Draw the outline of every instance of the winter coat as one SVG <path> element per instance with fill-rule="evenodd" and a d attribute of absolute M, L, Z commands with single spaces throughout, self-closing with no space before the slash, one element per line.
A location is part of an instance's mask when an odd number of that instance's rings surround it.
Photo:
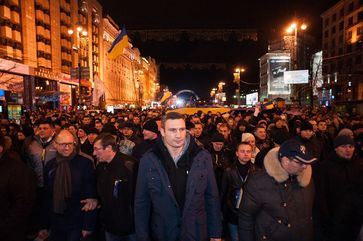
<path fill-rule="evenodd" d="M 30 170 L 20 159 L 15 153 L 5 152 L 3 156 L 0 159 L 0 237 L 10 241 L 21 241 L 25 240 L 27 222 L 35 201 L 35 179 Z"/>
<path fill-rule="evenodd" d="M 134 157 L 138 160 L 140 160 L 143 155 L 149 150 L 153 148 L 157 141 L 157 138 L 153 140 L 145 140 L 138 144 L 133 148 L 132 155 Z"/>
<path fill-rule="evenodd" d="M 309 166 L 297 176 L 290 176 L 282 166 L 278 158 L 278 153 L 279 147 L 275 147 L 269 152 L 264 159 L 264 170 L 258 171 L 250 177 L 245 186 L 245 190 L 239 212 L 239 241 L 267 240 L 290 241 L 313 241 L 313 236 L 312 207 L 313 207 L 314 189 L 312 181 L 312 168 Z"/>
<path fill-rule="evenodd" d="M 134 232 L 134 227 L 133 208 L 135 180 L 134 169 L 134 164 L 136 160 L 134 158 L 118 152 L 110 163 L 100 162 L 97 166 L 96 170 L 97 178 L 97 188 L 101 203 L 101 222 L 105 229 L 107 231 L 117 235 L 128 235 Z"/>
<path fill-rule="evenodd" d="M 333 151 L 328 158 L 317 167 L 319 174 L 315 181 L 317 191 L 316 202 L 318 214 L 317 215 L 320 230 L 328 241 L 334 240 L 335 241 L 341 240 L 350 241 L 355 241 L 359 232 L 360 227 L 363 223 L 363 170 L 362 161 L 357 156 L 349 160 L 341 158 Z"/>
<path fill-rule="evenodd" d="M 256 170 L 254 163 L 246 164 L 250 166 L 246 179 L 242 181 L 237 165 L 237 159 L 231 166 L 226 169 L 223 175 L 221 189 L 221 197 L 222 209 L 224 220 L 230 223 L 238 225 L 238 209 L 237 205 L 238 199 L 237 201 L 239 195 L 243 195 L 243 189 L 248 177 L 252 175 Z M 242 188 L 242 194 L 239 194 L 241 191 Z"/>
<path fill-rule="evenodd" d="M 57 166 L 58 166 L 56 158 L 49 161 L 44 168 L 44 191 L 41 200 L 41 229 L 45 228 L 62 232 L 67 232 L 71 230 L 84 230 L 93 231 L 95 227 L 97 215 L 97 210 L 85 212 L 81 210 L 84 204 L 80 203 L 80 201 L 88 198 L 96 198 L 97 196 L 95 173 L 92 161 L 89 159 L 81 155 L 76 155 L 69 163 L 71 174 L 72 193 L 70 198 L 65 202 L 67 206 L 64 214 L 56 214 L 53 210 L 53 188 Z"/>
<path fill-rule="evenodd" d="M 44 186 L 44 180 L 43 173 L 45 165 L 52 159 L 55 158 L 56 154 L 54 135 L 48 142 L 43 142 L 39 136 L 35 135 L 36 136 L 28 137 L 31 139 L 24 142 L 24 154 L 27 163 L 30 168 L 34 171 L 37 178 L 37 187 L 40 188 Z"/>
<path fill-rule="evenodd" d="M 184 153 L 190 155 L 191 165 L 187 178 L 185 200 L 182 211 L 179 206 L 172 189 L 168 175 L 162 163 L 163 156 L 157 147 L 147 153 L 141 158 L 138 174 L 135 199 L 135 225 L 137 240 L 144 241 L 152 240 L 165 241 L 175 241 L 179 240 L 188 241 L 206 241 L 210 238 L 221 238 L 221 222 L 219 197 L 215 179 L 210 154 L 205 150 L 198 147 L 196 151 L 189 153 Z M 191 145 L 195 145 L 194 141 L 190 141 Z"/>

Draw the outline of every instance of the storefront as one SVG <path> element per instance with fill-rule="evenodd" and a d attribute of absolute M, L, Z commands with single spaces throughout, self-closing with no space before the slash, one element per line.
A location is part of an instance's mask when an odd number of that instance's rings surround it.
<path fill-rule="evenodd" d="M 20 120 L 24 102 L 24 79 L 28 77 L 30 73 L 29 67 L 23 64 L 8 60 L 2 59 L 0 57 L 0 114 L 10 119 Z"/>

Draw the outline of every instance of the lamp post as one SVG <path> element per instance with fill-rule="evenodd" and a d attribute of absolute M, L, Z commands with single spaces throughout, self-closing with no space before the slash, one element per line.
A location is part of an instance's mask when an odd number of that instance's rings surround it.
<path fill-rule="evenodd" d="M 297 69 L 297 57 L 298 43 L 297 39 L 298 35 L 298 29 L 304 31 L 307 29 L 307 25 L 303 23 L 301 24 L 299 24 L 294 22 L 287 28 L 286 32 L 290 34 L 293 32 L 294 32 L 294 39 L 293 56 L 293 60 L 294 64 L 293 65 L 293 69 Z"/>
<path fill-rule="evenodd" d="M 241 77 L 241 73 L 245 72 L 245 70 L 246 69 L 242 68 L 237 67 L 234 72 L 233 74 L 234 76 L 234 83 L 236 83 L 238 87 L 237 87 L 236 91 L 237 101 L 238 108 L 240 105 L 240 85 Z"/>
<path fill-rule="evenodd" d="M 68 33 L 71 37 L 76 31 L 77 44 L 77 45 L 72 47 L 73 50 L 77 50 L 78 54 L 77 74 L 78 78 L 78 85 L 79 83 L 78 90 L 78 94 L 77 105 L 81 106 L 82 102 L 81 83 L 82 70 L 81 69 L 81 53 L 82 43 L 82 39 L 86 39 L 88 35 L 88 33 L 86 30 L 85 31 L 81 25 L 78 25 L 75 32 L 73 29 L 68 29 Z"/>

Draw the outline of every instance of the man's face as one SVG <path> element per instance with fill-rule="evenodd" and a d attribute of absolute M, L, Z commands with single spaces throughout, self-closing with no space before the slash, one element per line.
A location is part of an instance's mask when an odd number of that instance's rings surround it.
<path fill-rule="evenodd" d="M 236 155 L 238 159 L 241 164 L 245 164 L 251 160 L 252 156 L 252 147 L 249 145 L 242 145 L 244 144 L 240 145 L 239 146 L 236 152 Z"/>
<path fill-rule="evenodd" d="M 257 128 L 255 132 L 256 137 L 261 140 L 265 140 L 266 138 L 266 130 L 263 128 Z"/>
<path fill-rule="evenodd" d="M 56 148 L 58 153 L 65 157 L 66 157 L 70 156 L 73 152 L 75 147 L 75 141 L 73 137 L 70 133 L 66 133 L 68 134 L 63 133 L 63 134 L 61 137 L 57 138 L 56 143 Z"/>
<path fill-rule="evenodd" d="M 300 133 L 300 134 L 302 138 L 307 140 L 311 139 L 314 133 L 312 130 L 302 130 Z"/>
<path fill-rule="evenodd" d="M 224 146 L 224 142 L 212 142 L 212 144 L 214 151 L 218 152 L 222 150 Z"/>
<path fill-rule="evenodd" d="M 229 138 L 230 132 L 229 128 L 224 126 L 222 126 L 219 128 L 219 132 L 223 135 L 226 140 Z"/>
<path fill-rule="evenodd" d="M 40 137 L 40 138 L 44 139 L 48 139 L 49 138 L 53 135 L 54 131 L 54 129 L 48 124 L 40 124 L 39 127 L 38 131 L 39 131 L 38 133 Z"/>
<path fill-rule="evenodd" d="M 325 132 L 327 129 L 327 123 L 322 121 L 318 123 L 318 130 L 322 132 Z"/>
<path fill-rule="evenodd" d="M 132 129 L 128 127 L 125 127 L 121 129 L 121 131 L 124 136 L 128 138 L 132 136 L 133 135 L 133 131 Z"/>
<path fill-rule="evenodd" d="M 112 150 L 112 147 L 111 146 L 107 146 L 105 149 L 101 144 L 101 140 L 98 140 L 98 141 L 94 143 L 93 148 L 93 154 L 97 159 L 100 162 L 104 162 L 109 161 L 111 155 L 110 147 Z"/>
<path fill-rule="evenodd" d="M 311 120 L 309 121 L 311 125 L 312 123 L 313 129 L 314 134 L 318 129 L 317 122 L 314 120 Z"/>
<path fill-rule="evenodd" d="M 227 122 L 230 127 L 233 127 L 234 125 L 234 119 L 228 119 L 228 121 Z"/>
<path fill-rule="evenodd" d="M 152 140 L 156 138 L 157 136 L 157 134 L 151 131 L 145 129 L 144 128 L 143 133 L 144 140 Z"/>
<path fill-rule="evenodd" d="M 202 135 L 203 129 L 202 124 L 195 124 L 194 132 L 195 136 L 196 137 L 200 137 Z"/>
<path fill-rule="evenodd" d="M 83 129 L 79 129 L 78 132 L 78 136 L 79 138 L 83 138 L 87 135 L 85 131 Z"/>
<path fill-rule="evenodd" d="M 101 122 L 97 122 L 95 123 L 95 127 L 100 133 L 102 131 L 103 125 Z"/>
<path fill-rule="evenodd" d="M 107 124 L 108 123 L 108 119 L 107 116 L 102 116 L 101 119 L 102 124 Z"/>
<path fill-rule="evenodd" d="M 133 121 L 134 125 L 139 125 L 140 123 L 140 118 L 136 116 L 133 118 Z"/>
<path fill-rule="evenodd" d="M 98 135 L 95 133 L 91 133 L 88 135 L 88 139 L 90 143 L 93 143 L 95 139 L 96 139 Z"/>
<path fill-rule="evenodd" d="M 284 123 L 283 120 L 278 120 L 275 125 L 277 129 L 278 128 L 282 128 Z"/>
<path fill-rule="evenodd" d="M 305 164 L 293 158 L 283 157 L 281 157 L 281 164 L 286 171 L 291 175 L 298 175 L 307 168 L 307 164 Z"/>
<path fill-rule="evenodd" d="M 170 119 L 165 122 L 165 124 L 164 128 L 160 128 L 160 132 L 164 139 L 165 144 L 170 147 L 173 148 L 180 148 L 184 146 L 186 135 L 186 130 L 185 121 L 182 119 Z"/>
<path fill-rule="evenodd" d="M 335 151 L 339 157 L 350 160 L 353 156 L 355 148 L 354 145 L 353 145 L 347 144 L 349 145 L 342 145 L 335 148 Z"/>
<path fill-rule="evenodd" d="M 69 126 L 68 130 L 75 135 L 77 134 L 77 128 L 76 130 L 75 126 Z"/>
<path fill-rule="evenodd" d="M 84 125 L 89 125 L 91 121 L 90 117 L 84 117 L 82 121 Z"/>

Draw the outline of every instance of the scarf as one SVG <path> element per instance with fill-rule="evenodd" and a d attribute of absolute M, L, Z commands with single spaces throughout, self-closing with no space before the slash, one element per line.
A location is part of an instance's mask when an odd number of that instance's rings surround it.
<path fill-rule="evenodd" d="M 53 187 L 53 211 L 59 214 L 63 214 L 66 208 L 66 199 L 71 198 L 72 190 L 71 173 L 69 163 L 77 154 L 75 149 L 70 156 L 66 157 L 62 156 L 61 154 L 57 153 L 56 159 L 57 165 Z"/>

